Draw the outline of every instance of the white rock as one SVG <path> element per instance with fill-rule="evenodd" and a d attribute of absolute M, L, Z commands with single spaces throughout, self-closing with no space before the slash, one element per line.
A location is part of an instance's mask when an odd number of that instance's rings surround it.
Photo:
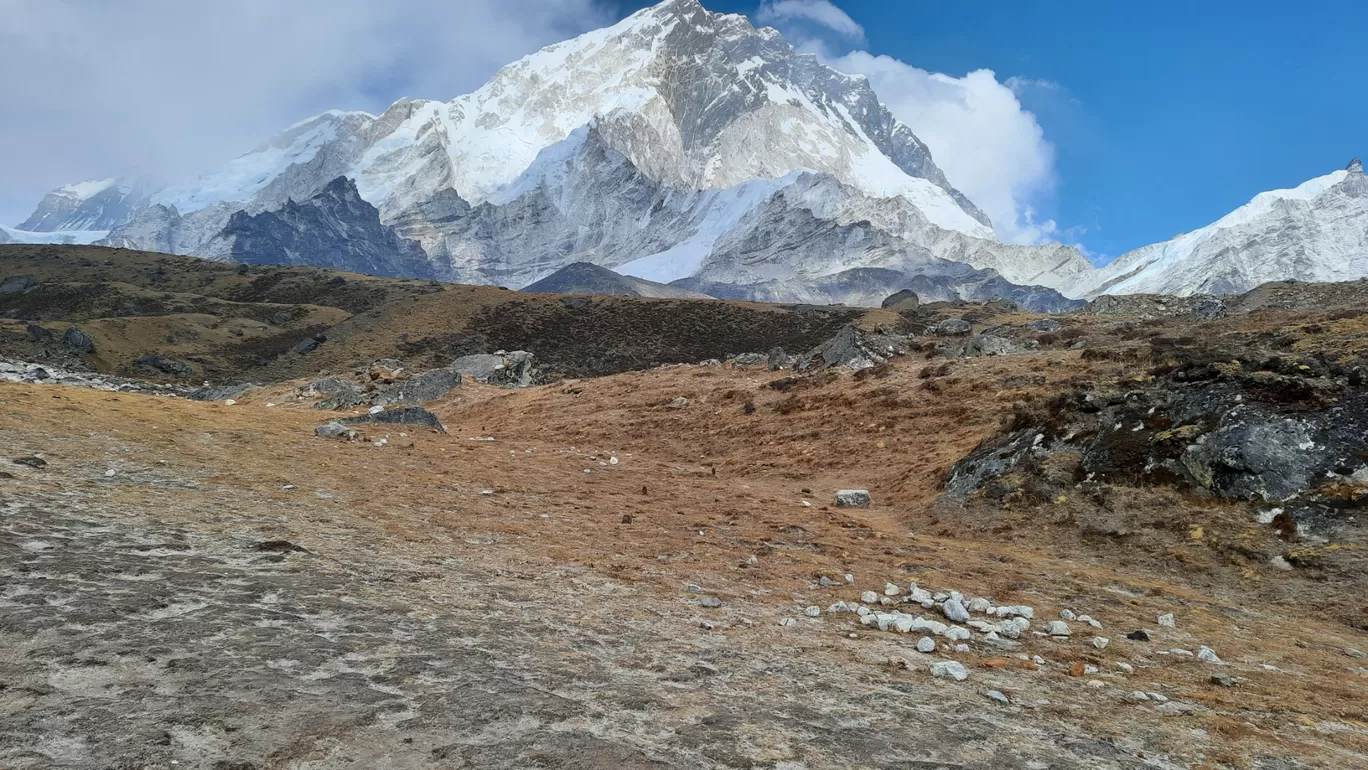
<path fill-rule="evenodd" d="M 1017 605 L 1010 605 L 1008 606 L 999 606 L 995 609 L 994 614 L 999 617 L 1019 617 L 1027 619 L 1034 619 L 1034 610 L 1031 606 Z"/>
<path fill-rule="evenodd" d="M 1046 660 L 1042 657 L 1038 655 L 1032 656 L 1032 661 L 1038 666 L 1042 667 L 1046 665 Z"/>
<path fill-rule="evenodd" d="M 950 593 L 949 599 L 964 604 L 964 598 L 962 594 L 958 591 L 953 591 L 953 589 Z"/>
<path fill-rule="evenodd" d="M 1098 673 L 1099 671 L 1098 667 L 1094 665 L 1084 665 L 1084 673 L 1089 675 Z"/>
<path fill-rule="evenodd" d="M 861 595 L 861 602 L 868 604 L 874 604 L 878 602 L 879 597 L 877 593 L 873 591 L 864 591 Z"/>
<path fill-rule="evenodd" d="M 862 617 L 869 616 L 872 612 L 868 607 L 864 606 L 856 606 L 855 611 L 858 615 Z"/>
<path fill-rule="evenodd" d="M 1222 662 L 1213 649 L 1205 646 L 1201 646 L 1196 657 L 1200 660 L 1211 663 L 1220 664 Z"/>
<path fill-rule="evenodd" d="M 890 582 L 884 586 L 884 594 L 887 596 L 898 596 L 901 592 L 900 587 Z"/>
<path fill-rule="evenodd" d="M 1134 669 L 1132 665 L 1128 663 L 1122 662 L 1117 662 L 1116 667 L 1121 671 L 1127 674 L 1134 674 Z"/>
<path fill-rule="evenodd" d="M 1105 649 L 1109 643 L 1109 639 L 1104 637 L 1094 637 L 1092 640 L 1092 645 L 1099 650 Z"/>
<path fill-rule="evenodd" d="M 847 584 L 852 584 L 854 581 L 854 577 L 852 573 L 847 573 L 843 576 Z"/>
<path fill-rule="evenodd" d="M 964 622 L 970 620 L 969 613 L 960 601 L 954 598 L 950 598 L 944 602 L 941 609 L 946 618 L 954 622 Z"/>
<path fill-rule="evenodd" d="M 980 597 L 974 597 L 969 600 L 967 608 L 970 612 L 985 614 L 992 608 L 992 603 L 987 599 Z"/>
<path fill-rule="evenodd" d="M 1087 687 L 1095 689 L 1100 689 L 1106 687 L 1106 683 L 1100 680 L 1089 680 L 1087 683 Z"/>
<path fill-rule="evenodd" d="M 918 587 L 913 583 L 907 597 L 909 601 L 917 603 L 924 603 L 930 601 L 934 602 L 931 592 Z"/>
<path fill-rule="evenodd" d="M 1065 609 L 1060 612 L 1060 617 L 1065 620 L 1072 621 L 1077 619 L 1075 613 L 1068 609 Z"/>
<path fill-rule="evenodd" d="M 908 633 L 912 632 L 914 619 L 909 616 L 903 615 L 895 619 L 893 626 L 894 630 L 900 633 Z"/>
<path fill-rule="evenodd" d="M 930 609 L 934 608 L 935 604 L 935 600 L 932 598 L 927 598 L 921 601 L 921 606 L 926 609 Z"/>
<path fill-rule="evenodd" d="M 958 626 L 947 626 L 941 635 L 953 641 L 961 641 L 968 640 L 971 635 L 968 629 Z"/>
<path fill-rule="evenodd" d="M 758 566 L 759 562 L 757 556 L 751 555 L 746 562 L 750 566 Z"/>
<path fill-rule="evenodd" d="M 1101 622 L 1095 619 L 1090 619 L 1086 622 L 1092 627 L 1096 629 L 1100 629 L 1103 627 Z"/>
<path fill-rule="evenodd" d="M 1158 625 L 1171 628 L 1176 627 L 1175 617 L 1171 612 L 1158 616 L 1157 621 Z"/>
<path fill-rule="evenodd" d="M 1148 695 L 1150 700 L 1162 703 L 1168 702 L 1169 698 L 1168 697 L 1156 692 L 1149 692 Z"/>
<path fill-rule="evenodd" d="M 930 637 L 923 637 L 916 643 L 916 648 L 919 652 L 926 653 L 933 653 L 936 648 L 936 642 Z"/>
<path fill-rule="evenodd" d="M 965 622 L 968 627 L 981 633 L 986 633 L 998 630 L 998 626 L 990 622 L 976 619 Z"/>
<path fill-rule="evenodd" d="M 887 596 L 883 596 L 879 598 L 879 604 L 885 606 L 891 606 L 897 603 L 893 597 Z"/>
<path fill-rule="evenodd" d="M 865 626 L 874 626 L 877 622 L 876 616 L 872 613 L 867 613 L 860 615 L 860 623 Z"/>
<path fill-rule="evenodd" d="M 785 618 L 779 621 L 779 625 L 785 627 L 789 627 L 797 625 L 797 620 L 794 618 L 788 617 L 790 618 Z"/>
<path fill-rule="evenodd" d="M 1063 621 L 1050 621 L 1047 627 L 1047 632 L 1049 636 L 1065 637 L 1070 636 L 1070 629 L 1067 623 Z"/>
<path fill-rule="evenodd" d="M 957 681 L 965 681 L 968 677 L 968 672 L 962 664 L 956 661 L 938 661 L 930 665 L 929 670 L 933 677 L 940 678 L 952 678 Z"/>
<path fill-rule="evenodd" d="M 827 614 L 834 614 L 848 612 L 849 610 L 848 606 L 843 601 L 839 601 L 827 607 Z"/>
<path fill-rule="evenodd" d="M 936 621 L 918 617 L 913 622 L 913 630 L 925 631 L 937 635 L 943 635 L 948 627 L 946 624 Z"/>
<path fill-rule="evenodd" d="M 805 615 L 809 617 L 814 618 L 820 617 L 821 613 L 821 607 L 815 606 L 810 606 L 805 609 Z"/>
<path fill-rule="evenodd" d="M 998 690 L 986 690 L 984 693 L 985 696 L 1004 705 L 1011 705 L 1011 702 L 1007 696 Z"/>
<path fill-rule="evenodd" d="M 1135 702 L 1144 702 L 1150 700 L 1149 696 L 1144 691 L 1134 691 L 1127 694 L 1124 698 L 1128 701 Z"/>
<path fill-rule="evenodd" d="M 834 502 L 836 507 L 854 507 L 865 508 L 869 506 L 872 498 L 867 490 L 861 489 L 845 489 L 839 490 L 835 493 Z"/>
<path fill-rule="evenodd" d="M 935 592 L 933 595 L 933 599 L 937 602 L 942 602 L 951 598 L 950 594 L 943 592 Z"/>
<path fill-rule="evenodd" d="M 1078 622 L 1087 623 L 1093 622 L 1091 616 L 1085 614 L 1083 615 L 1078 615 L 1076 619 Z"/>
<path fill-rule="evenodd" d="M 955 652 L 964 653 L 969 652 L 971 648 L 969 645 L 961 643 L 954 646 Z"/>
<path fill-rule="evenodd" d="M 1188 650 L 1179 648 L 1174 648 L 1169 651 L 1172 655 L 1186 656 L 1190 657 L 1194 654 Z"/>

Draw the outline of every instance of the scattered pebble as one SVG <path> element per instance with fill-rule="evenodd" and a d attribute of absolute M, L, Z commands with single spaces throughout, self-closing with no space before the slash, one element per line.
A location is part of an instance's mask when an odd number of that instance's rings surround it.
<path fill-rule="evenodd" d="M 821 608 L 814 605 L 806 608 L 804 612 L 807 617 L 814 618 L 818 618 L 821 614 Z"/>
<path fill-rule="evenodd" d="M 1065 609 L 1060 612 L 1060 617 L 1068 621 L 1073 621 L 1078 619 L 1074 612 L 1068 609 Z"/>
<path fill-rule="evenodd" d="M 986 690 L 983 694 L 988 698 L 1004 705 L 1011 705 L 1010 699 L 1003 693 L 997 690 Z"/>
<path fill-rule="evenodd" d="M 797 620 L 791 617 L 780 620 L 778 624 L 783 627 L 789 627 L 797 625 Z"/>
<path fill-rule="evenodd" d="M 1213 649 L 1201 645 L 1196 656 L 1200 660 L 1211 663 L 1221 664 L 1222 660 L 1217 655 Z"/>
<path fill-rule="evenodd" d="M 1118 669 L 1127 674 L 1134 674 L 1134 668 L 1131 664 L 1123 662 L 1117 662 L 1116 665 Z"/>
<path fill-rule="evenodd" d="M 1110 640 L 1104 637 L 1094 637 L 1092 640 L 1092 645 L 1099 650 L 1105 649 L 1108 645 Z"/>
<path fill-rule="evenodd" d="M 1158 616 L 1157 621 L 1158 625 L 1171 628 L 1176 627 L 1175 619 L 1173 613 L 1168 613 Z"/>
<path fill-rule="evenodd" d="M 700 605 L 707 608 L 720 608 L 723 604 L 722 600 L 716 597 L 706 597 L 699 601 Z"/>

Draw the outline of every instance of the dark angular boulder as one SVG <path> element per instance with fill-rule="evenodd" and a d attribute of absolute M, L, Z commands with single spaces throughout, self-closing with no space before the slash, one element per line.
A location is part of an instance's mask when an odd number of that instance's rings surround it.
<path fill-rule="evenodd" d="M 96 348 L 93 340 L 85 333 L 80 329 L 76 327 L 71 327 L 67 329 L 62 338 L 62 344 L 64 348 L 73 352 L 89 354 L 94 353 Z"/>
<path fill-rule="evenodd" d="M 440 422 L 436 415 L 424 408 L 415 406 L 402 407 L 382 410 L 374 413 L 360 416 L 345 418 L 337 421 L 347 425 L 366 424 L 374 423 L 379 424 L 416 425 L 435 429 L 445 433 L 446 429 Z"/>
<path fill-rule="evenodd" d="M 882 308 L 897 312 L 912 311 L 917 310 L 920 305 L 920 299 L 916 293 L 910 289 L 904 289 L 891 295 L 883 300 L 882 304 Z"/>

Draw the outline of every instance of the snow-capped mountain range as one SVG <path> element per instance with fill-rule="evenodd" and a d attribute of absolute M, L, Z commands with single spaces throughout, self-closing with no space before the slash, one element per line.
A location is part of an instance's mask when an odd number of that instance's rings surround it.
<path fill-rule="evenodd" d="M 1060 245 L 1020 246 L 998 242 L 987 217 L 948 181 L 923 143 L 881 104 L 865 78 L 840 73 L 793 49 L 774 29 L 755 29 L 744 16 L 710 13 L 695 0 L 665 0 L 614 25 L 544 49 L 502 69 L 481 89 L 448 102 L 401 99 L 380 115 L 334 111 L 305 120 L 190 185 L 160 189 L 113 179 L 66 186 L 49 194 L 19 230 L 0 231 L 0 239 L 86 242 L 223 259 L 281 251 L 280 260 L 404 272 L 447 280 L 526 287 L 573 263 L 587 262 L 635 277 L 719 296 L 773 300 L 877 304 L 881 297 L 914 284 L 934 296 L 980 298 L 986 293 L 1010 294 L 1042 310 L 1068 307 L 1068 299 L 1102 291 L 1147 290 L 1151 276 L 1204 257 L 1215 246 L 1173 247 L 1162 261 L 1136 252 L 1121 259 L 1122 273 L 1095 270 L 1077 250 Z M 347 233 L 365 233 L 359 253 L 337 252 Z M 1317 235 L 1304 227 L 1278 236 L 1279 243 Z M 428 264 L 415 269 L 409 242 L 419 246 Z M 1175 291 L 1205 285 L 1189 275 Z"/>

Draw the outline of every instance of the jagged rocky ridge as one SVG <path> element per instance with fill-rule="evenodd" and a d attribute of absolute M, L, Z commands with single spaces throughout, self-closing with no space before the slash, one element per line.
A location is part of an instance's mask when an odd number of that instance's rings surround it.
<path fill-rule="evenodd" d="M 359 197 L 351 180 L 340 176 L 317 195 L 303 202 L 288 201 L 280 210 L 253 215 L 240 211 L 234 213 L 220 235 L 210 244 L 209 251 L 238 262 L 253 264 L 293 264 L 319 266 L 383 276 L 419 278 L 432 278 L 433 272 L 425 254 L 417 243 L 399 237 L 392 228 L 382 225 L 377 210 Z"/>

